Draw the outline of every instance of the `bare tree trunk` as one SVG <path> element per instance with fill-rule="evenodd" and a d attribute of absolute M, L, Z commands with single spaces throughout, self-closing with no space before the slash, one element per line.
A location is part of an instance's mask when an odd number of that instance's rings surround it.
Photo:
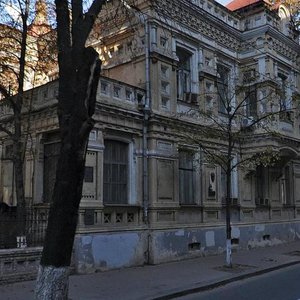
<path fill-rule="evenodd" d="M 39 269 L 36 288 L 36 299 L 59 300 L 64 300 L 68 298 L 68 283 L 69 269 L 66 267 L 57 268 L 53 267 L 44 267 L 40 266 Z"/>
<path fill-rule="evenodd" d="M 18 227 L 17 234 L 21 236 L 25 236 L 26 234 L 26 204 L 24 188 L 24 162 L 22 159 L 18 158 L 14 161 L 15 177 L 16 196 L 17 200 L 17 217 Z"/>
<path fill-rule="evenodd" d="M 78 214 L 78 210 L 82 193 L 82 188 L 85 166 L 85 157 L 89 133 L 93 127 L 94 123 L 91 117 L 94 113 L 96 94 L 99 79 L 100 69 L 100 62 L 98 58 L 98 54 L 93 48 L 85 48 L 82 55 L 75 56 L 78 58 L 75 64 L 68 65 L 66 71 L 60 79 L 60 97 L 65 100 L 58 105 L 61 140 L 61 147 L 51 208 L 48 223 L 48 227 L 41 262 L 35 296 L 36 299 L 66 299 L 68 282 L 65 276 L 68 272 L 68 266 L 70 266 L 73 243 L 77 224 Z M 55 292 L 55 298 L 51 293 L 46 297 L 42 291 L 52 289 L 49 285 L 52 281 L 58 281 L 53 288 Z"/>
<path fill-rule="evenodd" d="M 60 153 L 46 236 L 35 294 L 35 299 L 67 299 L 68 281 L 67 270 L 70 265 L 74 238 L 77 224 L 79 203 L 82 195 L 82 188 L 85 166 L 85 158 L 89 134 L 94 125 L 92 117 L 95 110 L 96 96 L 100 73 L 101 64 L 98 53 L 92 48 L 85 45 L 94 23 L 106 0 L 93 0 L 87 12 L 83 13 L 83 0 L 71 1 L 71 11 L 68 0 L 55 0 L 56 9 L 59 76 L 58 114 L 61 143 Z M 60 289 L 48 287 L 55 281 Z M 41 292 L 44 288 L 50 291 L 45 297 Z"/>
<path fill-rule="evenodd" d="M 227 131 L 228 137 L 228 149 L 227 153 L 226 174 L 226 266 L 228 267 L 232 267 L 232 253 L 231 232 L 231 188 L 232 162 L 232 151 L 233 147 L 232 130 L 232 120 L 230 115 L 230 111 L 228 111 L 229 122 L 228 125 L 228 133 Z"/>
<path fill-rule="evenodd" d="M 227 189 L 226 194 L 226 266 L 231 267 L 232 267 L 232 253 L 231 234 L 231 185 L 231 168 L 230 164 L 227 168 L 226 174 L 227 180 L 226 185 Z"/>
<path fill-rule="evenodd" d="M 14 114 L 14 129 L 13 140 L 14 158 L 15 178 L 12 180 L 15 180 L 17 202 L 18 232 L 19 235 L 25 235 L 26 231 L 26 204 L 25 200 L 24 179 L 24 156 L 26 147 L 25 142 L 27 141 L 22 141 L 22 111 L 24 92 L 25 71 L 26 61 L 27 42 L 28 30 L 28 25 L 27 25 L 29 10 L 29 0 L 24 0 L 24 10 L 21 16 L 22 18 L 22 29 L 21 48 L 19 62 L 18 92 L 18 94 L 16 97 L 16 101 L 13 106 Z"/>

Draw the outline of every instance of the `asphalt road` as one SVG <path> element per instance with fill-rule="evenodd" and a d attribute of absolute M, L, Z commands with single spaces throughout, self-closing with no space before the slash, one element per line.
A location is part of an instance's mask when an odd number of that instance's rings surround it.
<path fill-rule="evenodd" d="M 232 283 L 225 286 L 208 291 L 202 292 L 195 294 L 188 295 L 184 297 L 176 298 L 176 300 L 249 300 L 300 300 L 300 265 L 286 268 L 259 276 Z"/>

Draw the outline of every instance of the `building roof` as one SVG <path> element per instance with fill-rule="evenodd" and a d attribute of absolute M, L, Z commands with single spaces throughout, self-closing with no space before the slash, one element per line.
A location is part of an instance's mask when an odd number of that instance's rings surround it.
<path fill-rule="evenodd" d="M 234 0 L 232 1 L 226 5 L 226 9 L 227 8 L 232 11 L 239 10 L 237 9 L 243 8 L 247 6 L 251 5 L 255 3 L 263 3 L 263 2 L 268 4 L 271 5 L 271 2 L 267 0 Z"/>

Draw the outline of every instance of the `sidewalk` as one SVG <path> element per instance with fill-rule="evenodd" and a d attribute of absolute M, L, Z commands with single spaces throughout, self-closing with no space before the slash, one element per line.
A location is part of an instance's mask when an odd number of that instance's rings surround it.
<path fill-rule="evenodd" d="M 139 300 L 154 299 L 158 300 L 167 299 L 173 299 L 174 296 L 179 296 L 214 287 L 237 280 L 257 275 L 287 266 L 300 263 L 300 241 L 277 246 L 241 251 L 233 254 L 234 269 L 227 269 L 224 265 L 224 255 L 212 256 L 152 266 L 137 267 L 103 272 L 87 275 L 74 275 L 70 277 L 70 287 L 69 298 L 73 300 Z M 28 300 L 33 298 L 34 281 L 30 281 L 0 286 L 0 300 Z"/>

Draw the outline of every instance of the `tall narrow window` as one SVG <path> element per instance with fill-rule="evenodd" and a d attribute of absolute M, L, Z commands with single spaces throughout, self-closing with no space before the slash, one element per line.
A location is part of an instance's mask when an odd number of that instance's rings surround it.
<path fill-rule="evenodd" d="M 194 154 L 188 151 L 180 151 L 179 154 L 179 183 L 180 203 L 183 204 L 191 204 L 195 203 L 194 194 L 194 173 L 195 171 L 193 165 Z"/>
<path fill-rule="evenodd" d="M 287 76 L 281 73 L 278 73 L 278 77 L 280 81 L 280 110 L 283 111 L 287 110 L 288 107 L 286 95 L 287 83 Z"/>
<path fill-rule="evenodd" d="M 292 201 L 291 192 L 292 189 L 290 177 L 291 177 L 290 166 L 286 165 L 283 170 L 283 175 L 281 179 L 281 202 L 284 204 L 288 205 L 292 205 Z"/>
<path fill-rule="evenodd" d="M 249 117 L 254 117 L 254 119 L 257 115 L 257 92 L 255 86 L 251 86 L 246 92 L 245 97 L 245 102 L 246 116 Z"/>
<path fill-rule="evenodd" d="M 179 60 L 178 64 L 177 75 L 177 98 L 183 100 L 184 100 L 184 95 L 191 92 L 191 60 L 192 54 L 188 51 L 187 50 L 177 46 L 176 50 L 176 54 Z"/>
<path fill-rule="evenodd" d="M 258 205 L 262 205 L 264 206 L 269 205 L 268 194 L 269 185 L 268 176 L 268 168 L 266 168 L 261 165 L 258 165 L 256 169 L 256 186 L 255 190 L 256 204 Z"/>
<path fill-rule="evenodd" d="M 104 157 L 103 180 L 103 200 L 104 204 L 128 204 L 128 144 L 121 142 L 113 140 L 106 140 L 105 143 Z"/>
<path fill-rule="evenodd" d="M 217 88 L 219 107 L 219 112 L 223 113 L 227 113 L 227 108 L 231 105 L 231 101 L 229 97 L 229 78 L 230 70 L 226 67 L 224 65 L 218 64 L 217 67 Z"/>

